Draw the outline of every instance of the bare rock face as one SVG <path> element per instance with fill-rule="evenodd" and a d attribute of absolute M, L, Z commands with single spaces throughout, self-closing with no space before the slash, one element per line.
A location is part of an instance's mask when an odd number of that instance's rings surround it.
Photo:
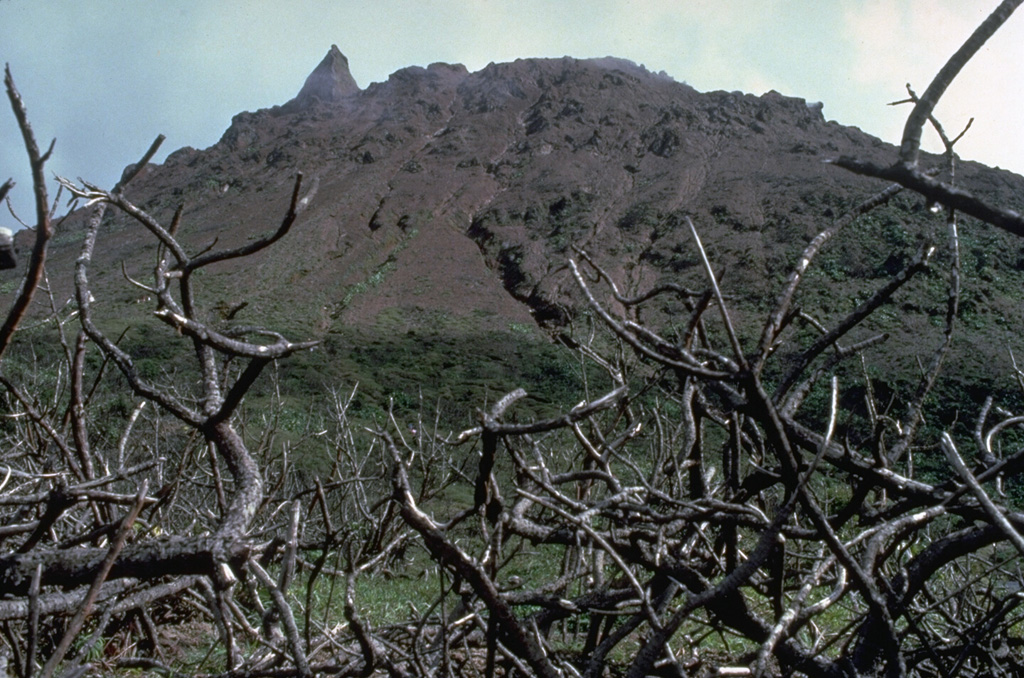
<path fill-rule="evenodd" d="M 307 78 L 297 97 L 290 103 L 303 107 L 311 104 L 316 100 L 329 103 L 337 102 L 353 94 L 358 93 L 360 89 L 350 72 L 348 60 L 336 45 L 332 45 L 326 56 Z"/>
<path fill-rule="evenodd" d="M 269 323 L 296 329 L 300 336 L 346 336 L 355 328 L 390 333 L 436 328 L 443 318 L 452 330 L 537 325 L 556 333 L 586 310 L 566 262 L 576 248 L 584 249 L 611 277 L 638 293 L 668 283 L 703 289 L 707 282 L 685 219 L 693 219 L 717 270 L 724 270 L 736 324 L 759 337 L 762 313 L 807 243 L 838 216 L 880 190 L 879 182 L 848 174 L 823 160 L 848 154 L 882 164 L 896 157 L 896 149 L 856 129 L 826 120 L 819 105 L 771 91 L 763 96 L 724 91 L 704 93 L 624 60 L 528 59 L 488 66 L 472 74 L 459 65 L 410 66 L 360 91 L 340 50 L 333 46 L 294 99 L 284 106 L 237 114 L 219 143 L 205 150 L 181 149 L 139 175 L 130 188 L 135 202 L 166 223 L 183 203 L 192 245 L 244 246 L 272 226 L 289 202 L 296 171 L 320 180 L 317 196 L 289 236 L 263 254 L 220 268 L 214 305 L 230 310 L 238 301 L 229 290 L 244 289 Z M 815 284 L 824 299 L 842 300 L 874 289 L 896 273 L 918 241 L 932 238 L 934 216 L 914 196 L 903 196 L 832 244 L 821 260 Z M 989 277 L 984 286 L 999 319 L 983 351 L 977 341 L 954 359 L 990 362 L 1006 358 L 1002 328 L 1024 325 L 1024 247 L 972 226 L 977 265 L 964 275 Z M 151 239 L 126 218 L 111 218 L 109 228 L 120 234 L 95 255 L 95 266 L 143 277 L 151 268 Z M 967 162 L 959 166 L 962 185 L 993 202 L 1024 210 L 1024 178 Z M 921 302 L 910 299 L 893 313 L 888 345 L 916 346 L 931 321 Z M 81 240 L 74 237 L 85 211 L 65 222 L 51 245 L 47 267 L 72 271 Z M 646 319 L 673 323 L 691 313 L 684 303 L 667 298 Z M 116 275 L 96 283 L 97 296 L 135 302 Z M 15 278 L 4 274 L 0 239 L 0 289 Z M 23 252 L 32 247 L 27 234 L 17 243 Z"/>

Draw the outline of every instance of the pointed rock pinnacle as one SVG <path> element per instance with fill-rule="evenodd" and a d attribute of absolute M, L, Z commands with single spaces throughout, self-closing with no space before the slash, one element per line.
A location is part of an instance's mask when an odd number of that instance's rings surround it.
<path fill-rule="evenodd" d="M 336 45 L 332 45 L 326 56 L 307 78 L 304 85 L 294 101 L 300 105 L 311 104 L 315 98 L 325 102 L 335 102 L 361 90 L 350 73 L 348 61 Z"/>

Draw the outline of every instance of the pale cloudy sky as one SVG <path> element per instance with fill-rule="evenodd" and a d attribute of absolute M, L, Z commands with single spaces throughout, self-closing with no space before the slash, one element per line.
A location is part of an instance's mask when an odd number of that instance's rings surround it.
<path fill-rule="evenodd" d="M 470 70 L 521 57 L 597 57 L 611 55 L 630 59 L 705 91 L 720 89 L 762 93 L 771 89 L 825 104 L 825 116 L 897 143 L 907 109 L 884 105 L 905 96 L 905 82 L 922 92 L 943 63 L 997 4 L 997 0 L 82 0 L 0 0 L 0 60 L 10 65 L 42 146 L 55 136 L 58 144 L 48 170 L 110 186 L 160 132 L 168 136 L 159 159 L 181 146 L 204 148 L 218 141 L 234 113 L 282 104 L 296 94 L 333 42 L 348 56 L 354 77 L 362 88 L 405 66 L 444 62 L 465 64 Z M 974 116 L 974 127 L 958 147 L 962 156 L 1024 173 L 1024 10 L 1019 10 L 970 65 L 949 92 L 937 114 L 952 134 Z M 24 153 L 12 115 L 5 105 L 0 113 L 0 178 L 15 177 L 15 209 L 30 218 L 30 190 Z M 0 225 L 14 225 L 4 209 Z"/>

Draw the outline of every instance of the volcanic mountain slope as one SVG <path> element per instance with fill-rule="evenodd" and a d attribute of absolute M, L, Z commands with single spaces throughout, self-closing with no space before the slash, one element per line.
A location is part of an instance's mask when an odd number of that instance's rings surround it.
<path fill-rule="evenodd" d="M 131 186 L 128 197 L 163 221 L 184 204 L 182 239 L 194 252 L 216 239 L 219 247 L 242 244 L 277 227 L 298 171 L 319 186 L 312 204 L 285 239 L 259 256 L 223 266 L 204 280 L 202 301 L 214 316 L 249 301 L 234 320 L 285 329 L 297 338 L 368 334 L 525 332 L 532 327 L 560 328 L 582 307 L 566 267 L 571 245 L 586 249 L 629 292 L 641 291 L 666 280 L 704 287 L 696 252 L 682 216 L 692 217 L 735 305 L 742 334 L 756 337 L 761 316 L 797 255 L 817 230 L 883 187 L 823 162 L 844 154 L 884 163 L 895 157 L 895 148 L 856 129 L 824 120 L 822 106 L 779 94 L 705 93 L 624 60 L 530 59 L 488 66 L 475 74 L 458 64 L 403 68 L 385 81 L 359 90 L 340 51 L 334 46 L 295 99 L 281 106 L 237 115 L 219 142 L 206 150 L 184 148 L 144 170 Z M 943 224 L 910 195 L 852 227 L 822 258 L 802 302 L 823 323 L 843 313 L 913 255 L 919 240 L 941 237 Z M 965 313 L 988 335 L 958 359 L 1005 362 L 1005 329 L 1024 324 L 1018 293 L 1024 283 L 1024 248 L 988 227 L 969 223 L 964 228 Z M 156 255 L 153 240 L 122 216 L 111 216 L 97 254 L 97 295 L 113 317 L 124 315 L 141 296 L 120 278 L 121 261 L 132 276 L 144 278 Z M 905 295 L 888 316 L 894 344 L 914 345 L 922 334 L 936 335 L 944 292 L 941 275 L 934 274 Z M 1002 205 L 1024 207 L 1024 178 L 966 162 L 958 175 L 965 186 Z M 51 279 L 64 279 L 77 252 L 81 219 L 75 215 L 63 225 L 52 249 Z M 680 305 L 668 301 L 654 311 L 664 321 L 686 322 Z"/>

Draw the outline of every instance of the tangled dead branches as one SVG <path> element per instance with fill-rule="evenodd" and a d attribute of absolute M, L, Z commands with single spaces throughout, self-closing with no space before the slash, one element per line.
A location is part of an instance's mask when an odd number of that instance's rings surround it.
<path fill-rule="evenodd" d="M 309 482 L 290 472 L 287 457 L 272 445 L 273 422 L 247 430 L 243 401 L 269 363 L 314 346 L 259 328 L 224 329 L 205 322 L 195 302 L 195 273 L 213 264 L 254 254 L 286 236 L 314 195 L 298 176 L 282 221 L 272 235 L 236 249 L 190 251 L 178 238 L 181 210 L 165 226 L 127 198 L 130 173 L 112 190 L 61 181 L 91 211 L 75 271 L 75 300 L 68 308 L 47 299 L 59 360 L 55 370 L 16 370 L 8 352 L 33 300 L 41 291 L 52 216 L 42 171 L 50 152 L 40 153 L 10 72 L 5 82 L 33 169 L 38 224 L 24 282 L 0 330 L 0 382 L 8 395 L 0 499 L 0 623 L 10 672 L 27 678 L 144 669 L 160 675 L 281 676 L 587 676 L 970 676 L 1019 674 L 1024 643 L 1020 562 L 1024 516 L 1001 492 L 1024 468 L 1024 454 L 1010 444 L 1024 417 L 987 402 L 968 441 L 944 432 L 939 443 L 953 470 L 940 480 L 914 472 L 913 458 L 923 444 L 928 398 L 958 330 L 960 210 L 1017 233 L 1013 214 L 985 204 L 956 187 L 953 144 L 930 115 L 946 84 L 1020 2 L 1005 1 L 914 104 L 897 164 L 883 169 L 842 158 L 837 165 L 896 181 L 823 230 L 800 255 L 753 343 L 742 341 L 694 223 L 685 220 L 706 275 L 705 291 L 668 285 L 631 298 L 582 250 L 569 265 L 594 322 L 578 324 L 566 338 L 588 366 L 587 399 L 555 418 L 523 423 L 510 416 L 524 392 L 514 391 L 480 416 L 479 425 L 451 437 L 422 425 L 409 436 L 393 422 L 361 437 L 347 417 L 353 397 L 333 392 L 320 436 L 334 459 L 329 470 Z M 936 259 L 937 245 L 924 245 L 885 283 L 828 328 L 793 304 L 819 252 L 859 218 L 906 188 L 946 206 L 946 304 L 941 337 L 902 416 L 885 411 L 866 382 L 866 437 L 838 436 L 843 413 L 837 368 L 886 338 L 847 339 Z M 151 283 L 134 282 L 155 302 L 154 317 L 172 328 L 189 348 L 197 380 L 187 387 L 149 379 L 96 317 L 90 270 L 108 208 L 126 213 L 160 245 Z M 670 335 L 641 321 L 642 309 L 662 295 L 679 295 L 692 311 L 683 331 Z M 97 387 L 116 370 L 131 395 L 131 407 L 113 426 L 102 418 Z M 930 118 L 947 145 L 945 166 L 918 168 L 920 130 Z M 366 601 L 393 587 L 407 593 L 398 607 L 370 615 Z M 810 342 L 798 336 L 797 326 L 816 330 Z M 184 657 L 182 645 L 201 649 L 201 657 Z M 160 139 L 135 167 L 145 166 Z"/>

